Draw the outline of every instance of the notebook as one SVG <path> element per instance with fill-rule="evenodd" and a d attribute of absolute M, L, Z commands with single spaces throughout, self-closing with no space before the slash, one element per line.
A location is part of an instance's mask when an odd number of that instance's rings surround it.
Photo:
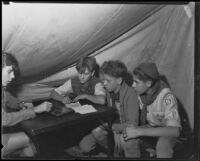
<path fill-rule="evenodd" d="M 82 105 L 78 102 L 74 103 L 64 105 L 68 108 L 69 108 L 73 109 L 76 113 L 85 114 L 94 112 L 98 111 L 91 105 Z"/>

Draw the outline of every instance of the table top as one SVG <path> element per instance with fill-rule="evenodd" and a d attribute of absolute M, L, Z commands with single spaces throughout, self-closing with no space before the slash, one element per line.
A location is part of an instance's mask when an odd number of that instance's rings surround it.
<path fill-rule="evenodd" d="M 85 114 L 73 113 L 66 114 L 57 117 L 47 113 L 38 114 L 35 118 L 27 120 L 21 122 L 20 125 L 25 131 L 26 132 L 32 135 L 37 135 L 48 132 L 53 131 L 60 128 L 68 126 L 77 124 L 84 121 L 91 121 L 97 119 L 104 118 L 112 115 L 116 111 L 114 108 L 100 105 L 93 105 L 93 107 L 98 111 L 94 112 Z"/>

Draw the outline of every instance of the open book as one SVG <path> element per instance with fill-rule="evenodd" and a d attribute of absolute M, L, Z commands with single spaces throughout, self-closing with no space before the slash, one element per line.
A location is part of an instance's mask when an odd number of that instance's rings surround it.
<path fill-rule="evenodd" d="M 84 114 L 98 111 L 91 105 L 82 105 L 78 102 L 74 103 L 64 105 L 68 108 L 74 109 L 73 110 L 77 113 Z"/>

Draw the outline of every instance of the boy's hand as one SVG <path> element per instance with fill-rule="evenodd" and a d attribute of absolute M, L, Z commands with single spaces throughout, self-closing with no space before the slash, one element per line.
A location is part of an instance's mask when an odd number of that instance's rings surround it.
<path fill-rule="evenodd" d="M 26 109 L 33 108 L 35 106 L 30 102 L 25 102 L 24 105 L 26 108 Z"/>
<path fill-rule="evenodd" d="M 73 101 L 67 96 L 63 98 L 62 103 L 65 104 L 69 104 Z"/>
<path fill-rule="evenodd" d="M 34 105 L 30 102 L 22 102 L 19 104 L 20 108 L 24 110 L 25 109 L 29 109 L 34 107 Z"/>
<path fill-rule="evenodd" d="M 126 141 L 130 139 L 136 138 L 140 136 L 140 129 L 133 126 L 130 126 L 126 128 L 123 135 L 124 140 Z"/>
<path fill-rule="evenodd" d="M 125 127 L 124 126 L 123 124 L 113 124 L 112 126 L 112 130 L 116 132 L 118 134 L 123 132 Z"/>
<path fill-rule="evenodd" d="M 36 113 L 49 112 L 51 109 L 53 105 L 52 104 L 52 103 L 46 101 L 41 104 L 35 107 L 35 111 Z"/>
<path fill-rule="evenodd" d="M 72 101 L 75 102 L 76 102 L 81 99 L 87 99 L 87 95 L 85 94 L 83 94 L 78 96 Z"/>

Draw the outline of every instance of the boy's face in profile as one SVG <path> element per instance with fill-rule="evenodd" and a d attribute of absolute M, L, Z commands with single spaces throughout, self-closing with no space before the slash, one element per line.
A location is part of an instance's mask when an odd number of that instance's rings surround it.
<path fill-rule="evenodd" d="M 138 95 L 140 95 L 146 92 L 149 88 L 149 82 L 145 82 L 139 79 L 138 78 L 136 75 L 133 75 L 133 82 L 132 86 L 135 90 Z"/>
<path fill-rule="evenodd" d="M 14 71 L 12 66 L 5 66 L 4 68 L 3 66 L 2 73 L 2 86 L 8 86 L 6 85 L 10 84 L 11 81 L 15 78 Z"/>
<path fill-rule="evenodd" d="M 87 82 L 94 74 L 94 72 L 90 72 L 87 67 L 86 69 L 85 67 L 85 71 L 84 69 L 83 72 L 78 71 L 78 75 L 79 81 L 83 84 Z"/>
<path fill-rule="evenodd" d="M 117 88 L 119 84 L 118 82 L 119 82 L 118 78 L 112 77 L 106 74 L 103 74 L 102 76 L 102 80 L 105 87 L 109 92 L 115 91 Z"/>

